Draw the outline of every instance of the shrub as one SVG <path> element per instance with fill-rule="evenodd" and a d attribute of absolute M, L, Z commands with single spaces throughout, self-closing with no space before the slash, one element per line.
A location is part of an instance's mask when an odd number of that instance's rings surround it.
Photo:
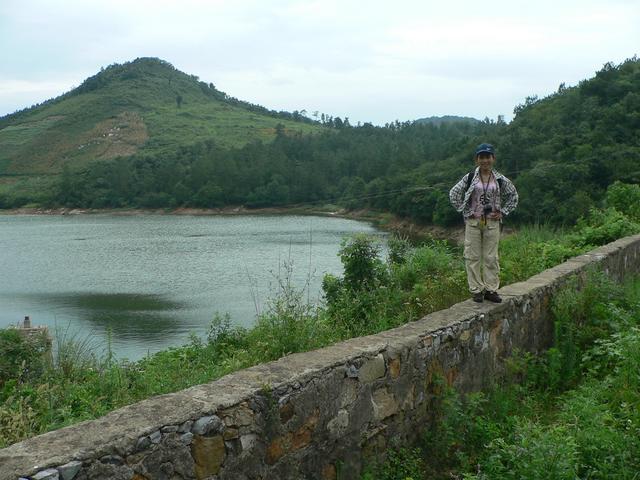
<path fill-rule="evenodd" d="M 344 270 L 344 286 L 350 290 L 357 291 L 367 288 L 373 288 L 381 281 L 384 274 L 384 267 L 382 262 L 379 257 L 380 247 L 372 237 L 364 234 L 357 234 L 344 240 L 343 240 L 339 254 Z"/>
<path fill-rule="evenodd" d="M 387 240 L 389 262 L 392 264 L 400 265 L 406 262 L 409 253 L 411 249 L 410 243 L 406 237 L 401 236 L 394 234 Z"/>
<path fill-rule="evenodd" d="M 606 197 L 606 205 L 617 210 L 635 221 L 640 221 L 640 185 L 634 184 L 626 184 L 619 181 L 616 181 L 607 188 Z"/>
<path fill-rule="evenodd" d="M 601 210 L 592 208 L 588 216 L 578 220 L 576 232 L 572 239 L 575 245 L 580 246 L 594 246 L 603 245 L 617 239 L 640 232 L 640 224 L 634 221 L 621 212 L 613 208 L 609 208 Z"/>
<path fill-rule="evenodd" d="M 371 468 L 366 469 L 361 480 L 419 480 L 425 478 L 425 464 L 420 449 L 416 448 L 412 449 L 406 448 L 392 449 L 387 451 L 387 457 L 384 463 Z"/>
<path fill-rule="evenodd" d="M 499 438 L 491 442 L 487 447 L 486 459 L 479 464 L 479 474 L 466 476 L 468 479 L 487 480 L 491 479 L 518 480 L 572 480 L 576 479 L 578 452 L 575 440 L 564 426 L 555 426 L 545 427 L 533 422 L 524 420 L 517 428 L 512 438 Z"/>
<path fill-rule="evenodd" d="M 45 366 L 44 357 L 46 347 L 46 340 L 37 338 L 26 340 L 21 335 L 16 329 L 10 328 L 8 329 L 0 329 L 0 388 L 9 380 L 24 381 L 39 376 L 42 372 Z"/>

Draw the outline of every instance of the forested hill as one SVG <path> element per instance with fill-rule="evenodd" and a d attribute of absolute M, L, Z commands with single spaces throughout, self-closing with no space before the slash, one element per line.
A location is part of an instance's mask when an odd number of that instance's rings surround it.
<path fill-rule="evenodd" d="M 473 167 L 472 156 L 475 145 L 487 141 L 497 146 L 497 168 L 514 180 L 522 199 L 513 220 L 571 223 L 603 200 L 606 187 L 616 180 L 636 184 L 640 178 L 640 63 L 635 57 L 617 65 L 607 64 L 591 78 L 570 89 L 560 85 L 557 92 L 543 99 L 529 98 L 515 109 L 515 118 L 509 125 L 502 121 L 425 123 L 415 122 L 396 122 L 380 127 L 367 124 L 356 127 L 340 121 L 316 135 L 290 134 L 279 128 L 273 142 L 254 141 L 243 146 L 231 148 L 214 140 L 155 153 L 141 151 L 129 159 L 96 163 L 82 172 L 65 171 L 54 189 L 43 193 L 37 201 L 44 204 L 86 207 L 173 207 L 182 206 L 217 207 L 226 205 L 279 206 L 306 203 L 330 203 L 353 208 L 369 208 L 390 211 L 423 223 L 449 224 L 460 220 L 449 204 L 447 193 L 452 184 Z M 14 206 L 34 199 L 4 196 L 4 206 Z"/>
<path fill-rule="evenodd" d="M 274 112 L 260 106 L 237 100 L 216 89 L 213 84 L 199 81 L 197 77 L 181 72 L 165 61 L 153 58 L 139 58 L 132 62 L 111 65 L 83 82 L 80 86 L 61 96 L 7 116 L 0 118 L 0 174 L 9 175 L 56 174 L 65 166 L 75 168 L 86 166 L 88 162 L 130 156 L 137 153 L 160 154 L 174 150 L 180 145 L 187 145 L 213 138 L 220 146 L 237 147 L 256 140 L 268 141 L 274 138 L 278 124 L 287 132 L 311 132 L 320 130 L 321 126 L 298 113 Z"/>

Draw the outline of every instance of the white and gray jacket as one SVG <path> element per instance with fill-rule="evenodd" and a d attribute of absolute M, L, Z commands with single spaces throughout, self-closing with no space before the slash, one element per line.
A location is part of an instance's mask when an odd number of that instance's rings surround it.
<path fill-rule="evenodd" d="M 479 167 L 476 167 L 469 188 L 465 190 L 471 172 L 464 175 L 453 187 L 449 193 L 450 202 L 457 211 L 462 213 L 465 219 L 472 215 L 471 208 L 471 200 L 472 194 L 477 184 L 480 180 Z M 509 179 L 497 171 L 492 170 L 498 190 L 499 208 L 503 216 L 509 215 L 516 207 L 518 203 L 518 194 L 514 185 Z"/>

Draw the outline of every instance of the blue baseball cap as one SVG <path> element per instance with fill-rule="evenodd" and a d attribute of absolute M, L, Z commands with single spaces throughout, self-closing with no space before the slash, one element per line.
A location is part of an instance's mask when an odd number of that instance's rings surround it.
<path fill-rule="evenodd" d="M 493 145 L 486 143 L 482 143 L 476 148 L 475 155 L 477 156 L 482 153 L 488 153 L 492 155 L 495 155 L 495 150 L 493 146 Z"/>

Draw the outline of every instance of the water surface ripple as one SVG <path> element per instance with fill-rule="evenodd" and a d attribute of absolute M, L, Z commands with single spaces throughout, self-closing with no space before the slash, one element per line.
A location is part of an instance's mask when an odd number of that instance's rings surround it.
<path fill-rule="evenodd" d="M 45 216 L 11 215 L 0 217 L 0 328 L 17 323 L 26 315 L 32 316 L 32 322 L 85 338 L 89 335 L 101 348 L 106 345 L 107 331 L 111 332 L 112 349 L 119 358 L 136 359 L 155 351 L 186 342 L 190 333 L 203 334 L 216 312 L 229 313 L 234 323 L 249 326 L 255 321 L 256 311 L 262 311 L 267 301 L 277 291 L 278 278 L 283 278 L 285 261 L 293 265 L 292 282 L 300 287 L 309 283 L 309 298 L 318 301 L 323 273 L 341 274 L 342 268 L 337 253 L 344 237 L 357 232 L 376 233 L 367 223 L 337 218 L 302 216 L 191 216 L 152 215 L 122 216 L 107 215 Z"/>

